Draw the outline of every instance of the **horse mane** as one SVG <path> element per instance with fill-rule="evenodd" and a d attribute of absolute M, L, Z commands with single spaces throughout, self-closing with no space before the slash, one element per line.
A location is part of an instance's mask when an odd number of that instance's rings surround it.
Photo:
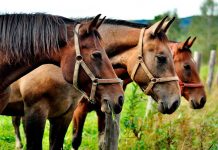
<path fill-rule="evenodd" d="M 33 14 L 4 14 L 0 15 L 0 53 L 5 56 L 5 61 L 10 63 L 15 62 L 30 62 L 34 58 L 44 55 L 48 56 L 51 54 L 59 51 L 61 47 L 64 47 L 67 43 L 67 29 L 65 23 L 66 19 L 56 16 L 40 13 Z"/>
<path fill-rule="evenodd" d="M 139 23 L 135 23 L 137 22 L 123 20 L 117 19 L 112 19 L 108 18 L 110 19 L 105 19 L 104 23 L 107 24 L 118 25 L 122 25 L 130 27 L 139 28 L 148 28 L 149 26 L 150 25 Z M 91 17 L 88 17 L 86 18 L 72 18 L 80 22 L 83 21 L 90 21 L 95 18 Z"/>

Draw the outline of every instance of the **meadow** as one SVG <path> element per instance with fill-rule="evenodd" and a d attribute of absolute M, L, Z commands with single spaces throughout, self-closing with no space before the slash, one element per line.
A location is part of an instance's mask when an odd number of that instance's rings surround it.
<path fill-rule="evenodd" d="M 209 93 L 207 89 L 207 101 L 205 107 L 199 110 L 195 110 L 191 109 L 188 102 L 183 98 L 181 104 L 176 112 L 170 115 L 163 115 L 157 112 L 156 104 L 153 104 L 153 109 L 146 115 L 147 96 L 144 95 L 134 83 L 130 83 L 125 92 L 125 102 L 121 117 L 120 128 L 119 149 L 138 150 L 154 149 L 169 150 L 203 150 L 207 149 L 214 150 L 218 150 L 218 85 L 213 84 L 212 90 Z M 97 118 L 94 111 L 88 114 L 83 133 L 83 140 L 80 149 L 83 150 L 93 150 L 98 149 L 97 128 Z M 14 130 L 12 126 L 11 117 L 1 116 L 0 123 L 0 150 L 13 150 L 15 147 L 15 141 Z M 65 138 L 64 150 L 71 150 L 72 132 L 72 125 L 71 123 Z M 43 140 L 43 149 L 48 150 L 49 144 L 48 138 L 49 136 L 49 122 L 47 122 Z M 207 66 L 201 66 L 201 78 L 205 84 L 207 76 Z M 21 128 L 23 143 L 25 143 L 25 140 L 22 125 Z M 216 73 L 218 70 L 216 67 Z"/>

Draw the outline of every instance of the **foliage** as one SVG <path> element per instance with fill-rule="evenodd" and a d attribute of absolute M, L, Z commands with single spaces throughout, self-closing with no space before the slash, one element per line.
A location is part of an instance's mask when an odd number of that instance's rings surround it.
<path fill-rule="evenodd" d="M 168 34 L 169 39 L 173 41 L 185 41 L 189 36 L 196 37 L 197 37 L 197 39 L 195 43 L 192 48 L 192 49 L 196 51 L 200 51 L 203 55 L 203 62 L 207 64 L 209 57 L 209 51 L 213 49 L 218 49 L 218 27 L 217 29 L 218 23 L 218 3 L 213 0 L 206 0 L 202 3 L 201 10 L 201 15 L 197 16 L 192 16 L 188 18 L 180 18 L 179 17 L 175 9 L 173 12 L 168 11 L 160 15 L 155 16 L 152 22 L 154 23 L 155 22 L 160 20 L 166 16 L 168 16 L 171 18 L 175 16 L 177 18 L 176 19 L 170 28 Z M 184 25 L 183 22 L 185 22 L 185 19 L 191 20 L 189 21 L 191 22 Z"/>
<path fill-rule="evenodd" d="M 177 13 L 175 9 L 173 12 L 171 12 L 169 11 L 164 13 L 160 15 L 155 16 L 152 22 L 153 23 L 154 23 L 162 19 L 166 16 L 168 16 L 171 20 L 174 16 L 176 18 L 173 24 L 170 28 L 168 33 L 169 39 L 170 40 L 177 41 L 181 39 L 182 32 L 183 33 L 184 33 L 186 29 L 187 28 L 181 28 L 181 19 L 179 19 Z"/>

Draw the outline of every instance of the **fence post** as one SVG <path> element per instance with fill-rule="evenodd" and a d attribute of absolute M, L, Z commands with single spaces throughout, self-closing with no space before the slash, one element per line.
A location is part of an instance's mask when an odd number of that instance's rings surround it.
<path fill-rule="evenodd" d="M 152 112 L 153 109 L 154 111 L 154 104 L 155 102 L 151 96 L 148 96 L 147 102 L 148 100 L 146 108 L 145 116 L 147 119 L 148 115 Z"/>
<path fill-rule="evenodd" d="M 105 121 L 105 131 L 103 135 L 101 135 L 103 139 L 104 142 L 99 144 L 99 149 L 104 150 L 117 150 L 118 148 L 119 132 L 119 128 L 120 114 L 116 114 L 115 113 L 114 118 L 113 120 L 113 116 L 114 115 L 110 114 L 105 113 L 106 116 Z"/>
<path fill-rule="evenodd" d="M 216 52 L 217 51 L 213 50 L 210 52 L 209 67 L 208 75 L 207 82 L 208 90 L 210 91 L 212 85 L 214 74 L 214 69 L 216 58 Z"/>
<path fill-rule="evenodd" d="M 196 51 L 194 53 L 194 59 L 196 63 L 197 67 L 197 71 L 200 72 L 201 60 L 201 53 Z"/>

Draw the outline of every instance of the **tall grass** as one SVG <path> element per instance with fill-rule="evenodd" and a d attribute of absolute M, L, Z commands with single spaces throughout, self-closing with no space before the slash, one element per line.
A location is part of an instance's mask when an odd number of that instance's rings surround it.
<path fill-rule="evenodd" d="M 156 103 L 154 107 L 155 109 L 147 116 L 145 116 L 147 102 L 147 98 L 134 83 L 127 86 L 125 93 L 125 101 L 123 110 L 121 115 L 120 130 L 119 149 L 125 149 L 134 150 L 143 149 L 180 150 L 203 150 L 207 149 L 214 150 L 218 150 L 218 86 L 213 85 L 211 93 L 207 93 L 207 102 L 204 108 L 200 110 L 195 110 L 191 109 L 188 102 L 184 99 L 182 99 L 182 103 L 176 112 L 170 115 L 163 115 L 157 112 Z M 97 128 L 97 118 L 94 112 L 88 114 L 83 133 L 83 140 L 80 149 L 83 150 L 93 150 L 98 149 Z M 12 150 L 15 146 L 15 141 L 14 132 L 11 121 L 11 117 L 2 117 L 0 119 L 0 150 Z M 70 125 L 65 139 L 64 150 L 71 150 L 72 132 L 72 125 Z M 43 142 L 43 149 L 48 150 L 49 144 L 48 138 L 49 124 L 47 121 Z M 201 71 L 201 77 L 205 83 L 207 76 L 207 66 L 202 66 Z M 24 137 L 23 130 L 21 127 L 23 142 L 25 142 Z"/>

